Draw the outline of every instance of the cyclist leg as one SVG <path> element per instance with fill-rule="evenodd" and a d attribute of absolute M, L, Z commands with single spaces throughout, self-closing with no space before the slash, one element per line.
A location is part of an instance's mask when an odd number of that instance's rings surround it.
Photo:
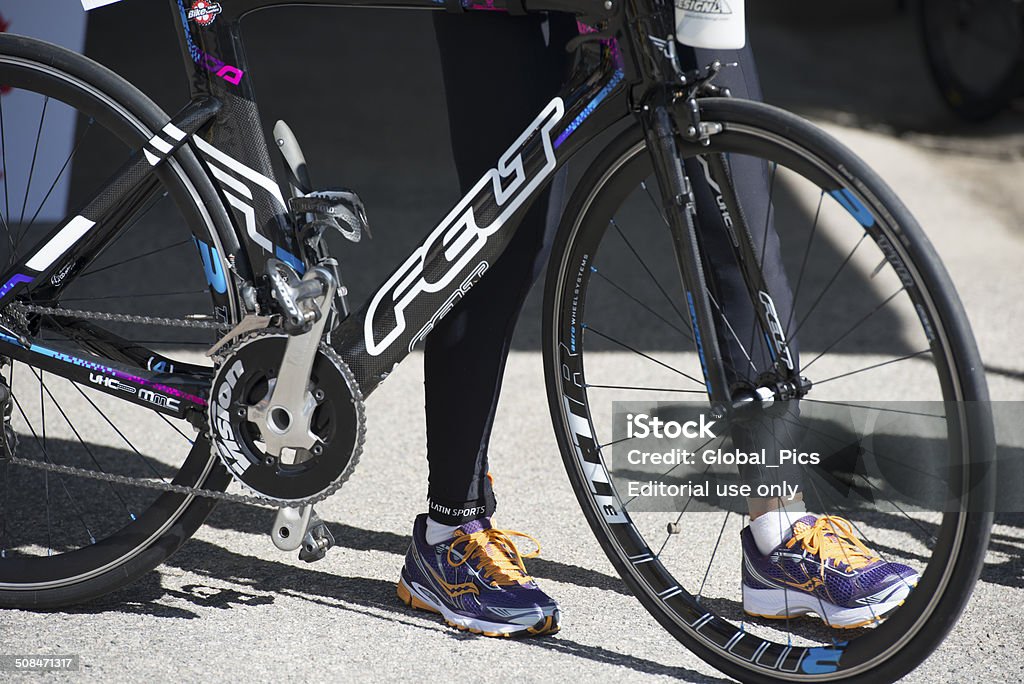
<path fill-rule="evenodd" d="M 450 624 L 491 635 L 548 634 L 559 630 L 558 606 L 528 575 L 509 533 L 492 528 L 489 519 L 496 505 L 488 471 L 488 445 L 505 364 L 518 313 L 547 256 L 562 208 L 565 173 L 555 177 L 551 188 L 537 199 L 501 257 L 427 337 L 424 356 L 428 466 L 428 514 L 418 517 L 397 593 L 407 604 L 441 613 Z M 567 63 L 564 45 L 576 27 L 570 18 L 515 17 L 483 14 L 452 15 L 436 13 L 435 24 L 441 55 L 454 156 L 462 192 L 468 192 L 562 85 Z M 472 592 L 474 601 L 450 593 L 448 587 L 487 580 L 495 584 L 486 591 Z M 466 563 L 452 563 L 451 549 Z"/>
<path fill-rule="evenodd" d="M 548 254 L 562 206 L 565 178 L 562 173 L 532 206 L 505 253 L 450 314 L 442 319 L 426 340 L 424 356 L 430 509 L 432 519 L 452 525 L 493 513 L 494 498 L 487 472 L 488 443 L 506 358 L 518 313 Z M 542 16 L 510 17 L 500 14 L 459 14 L 436 13 L 434 22 L 441 53 L 454 158 L 462 191 L 467 193 L 558 90 L 565 73 L 567 57 L 562 46 L 567 38 L 565 22 L 548 21 L 546 42 Z M 446 511 L 471 510 L 459 516 Z"/>

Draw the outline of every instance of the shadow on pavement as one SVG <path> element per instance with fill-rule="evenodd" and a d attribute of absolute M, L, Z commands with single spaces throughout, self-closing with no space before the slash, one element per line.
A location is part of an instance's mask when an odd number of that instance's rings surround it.
<path fill-rule="evenodd" d="M 579 586 L 617 592 L 626 596 L 631 594 L 619 578 L 568 564 L 542 558 L 535 558 L 530 560 L 529 571 L 537 577 Z M 326 521 L 339 546 L 360 551 L 377 551 L 404 556 L 408 548 L 409 537 L 390 532 L 364 529 L 337 522 Z M 219 529 L 230 529 L 252 534 L 269 534 L 271 516 L 267 513 L 241 505 L 230 504 L 218 506 L 206 523 Z"/>
<path fill-rule="evenodd" d="M 203 617 L 198 613 L 181 607 L 165 605 L 159 602 L 171 597 L 196 607 L 227 609 L 271 604 L 280 595 L 443 634 L 454 640 L 474 639 L 478 637 L 413 618 L 420 615 L 400 603 L 395 596 L 393 582 L 357 577 L 343 577 L 313 569 L 237 554 L 201 540 L 192 540 L 166 563 L 173 567 L 215 580 L 218 585 L 227 582 L 233 585 L 227 588 L 190 583 L 177 590 L 162 587 L 159 573 L 151 573 L 130 587 L 83 606 L 61 611 L 70 614 L 91 614 L 111 612 L 148 615 L 152 617 L 194 619 Z M 628 668 L 637 672 L 669 676 L 688 682 L 703 683 L 727 682 L 732 680 L 706 676 L 689 668 L 669 666 L 610 650 L 557 637 L 522 640 L 514 642 L 527 647 L 538 648 L 598 662 Z M 386 535 L 385 539 L 402 539 L 397 535 Z"/>

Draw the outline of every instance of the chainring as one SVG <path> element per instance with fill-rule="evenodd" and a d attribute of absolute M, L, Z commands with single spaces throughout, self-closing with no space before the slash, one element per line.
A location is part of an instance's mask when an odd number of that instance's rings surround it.
<path fill-rule="evenodd" d="M 209 423 L 213 451 L 240 484 L 260 497 L 284 506 L 300 506 L 320 501 L 339 489 L 350 476 L 360 456 L 365 437 L 365 419 L 363 397 L 349 368 L 329 345 L 321 343 L 313 366 L 310 391 L 322 395 L 312 417 L 311 429 L 320 439 L 319 452 L 296 450 L 279 458 L 264 451 L 259 428 L 247 418 L 247 409 L 267 396 L 275 380 L 289 337 L 281 331 L 261 331 L 247 335 L 219 352 L 220 363 L 211 388 Z"/>

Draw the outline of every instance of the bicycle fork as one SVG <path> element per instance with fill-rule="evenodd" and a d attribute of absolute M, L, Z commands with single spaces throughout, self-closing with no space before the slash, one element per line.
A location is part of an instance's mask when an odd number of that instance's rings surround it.
<path fill-rule="evenodd" d="M 668 210 L 665 217 L 671 234 L 696 348 L 699 356 L 713 416 L 720 418 L 726 416 L 732 402 L 730 385 L 724 370 L 724 361 L 719 343 L 714 334 L 701 334 L 715 330 L 697 236 L 696 207 L 691 183 L 683 167 L 675 126 L 666 107 L 658 106 L 647 110 L 648 116 L 642 117 L 649 150 L 652 157 L 663 204 Z"/>
<path fill-rule="evenodd" d="M 725 361 L 717 332 L 718 326 L 713 313 L 698 234 L 697 211 L 692 183 L 684 168 L 679 143 L 681 130 L 685 130 L 694 140 L 706 144 L 709 130 L 712 134 L 719 132 L 699 121 L 696 101 L 691 98 L 685 102 L 689 120 L 684 122 L 677 120 L 677 112 L 664 105 L 652 106 L 645 110 L 642 120 L 664 207 L 669 208 L 664 218 L 670 230 L 696 349 L 699 357 L 713 417 L 723 418 L 752 404 L 766 408 L 776 401 L 784 401 L 801 397 L 811 388 L 811 382 L 800 376 L 777 312 L 775 304 L 758 263 L 755 246 L 740 205 L 723 155 L 715 153 L 705 155 L 709 183 L 717 197 L 722 212 L 730 218 L 725 227 L 731 230 L 730 240 L 736 261 L 742 270 L 755 317 L 773 362 L 773 368 L 758 377 L 753 387 L 734 387 L 725 370 Z"/>

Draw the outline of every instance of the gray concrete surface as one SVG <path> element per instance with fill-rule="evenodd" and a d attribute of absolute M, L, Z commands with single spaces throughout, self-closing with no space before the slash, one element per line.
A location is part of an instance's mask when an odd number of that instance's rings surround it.
<path fill-rule="evenodd" d="M 492 465 L 500 497 L 498 524 L 537 535 L 544 552 L 528 567 L 564 607 L 565 629 L 553 639 L 507 642 L 465 636 L 397 603 L 393 589 L 413 516 L 422 510 L 425 478 L 421 368 L 416 355 L 400 367 L 369 401 L 369 434 L 363 462 L 343 491 L 317 508 L 338 537 L 339 546 L 318 564 L 306 565 L 276 551 L 267 539 L 268 513 L 237 505 L 220 506 L 207 525 L 163 566 L 130 587 L 88 605 L 54 613 L 8 611 L 0 615 L 0 654 L 80 654 L 85 678 L 100 681 L 156 680 L 300 681 L 313 679 L 423 681 L 469 680 L 722 681 L 722 677 L 670 638 L 623 588 L 583 520 L 561 466 L 548 419 L 539 352 L 539 304 L 536 290 L 528 303 L 509 365 L 494 432 Z M 888 2 L 843 3 L 825 12 L 814 8 L 821 3 L 789 2 L 755 10 L 754 36 L 769 100 L 809 116 L 863 156 L 894 188 L 925 227 L 955 280 L 977 335 L 995 400 L 1024 401 L 1024 363 L 1018 350 L 1024 330 L 1020 264 L 1024 262 L 1024 127 L 1017 112 L 978 130 L 952 122 L 930 90 L 911 23 Z M 987 562 L 968 609 L 939 650 L 907 682 L 981 681 L 1016 682 L 1024 679 L 1020 634 L 1024 627 L 1024 516 L 1002 513 L 997 521 Z M 385 179 L 396 172 L 370 149 L 343 165 L 354 174 L 369 159 L 363 182 L 370 187 L 370 209 L 397 232 L 369 251 L 369 271 L 378 270 L 415 240 L 415 227 L 443 210 L 453 195 L 451 169 L 432 157 L 443 147 L 443 128 L 436 123 L 426 150 L 395 149 L 410 158 L 398 173 L 416 181 L 397 201 L 383 192 Z M 695 548 L 716 537 L 718 522 L 688 528 L 677 543 Z M 325 151 L 315 150 L 329 178 L 337 171 Z M 413 35 L 429 26 L 418 17 L 401 26 Z M 729 559 L 738 525 L 735 518 L 723 544 Z M 604 363 L 619 368 L 631 360 L 610 353 Z M 857 77 L 838 81 L 833 75 L 857 65 Z M 732 585 L 712 588 L 723 599 L 736 595 Z M 1023 448 L 1004 429 L 1002 444 Z M 429 90 L 429 83 L 410 79 L 408 87 Z M 895 532 L 880 541 L 897 545 L 902 539 Z M 338 145 L 360 150 L 356 136 Z"/>

